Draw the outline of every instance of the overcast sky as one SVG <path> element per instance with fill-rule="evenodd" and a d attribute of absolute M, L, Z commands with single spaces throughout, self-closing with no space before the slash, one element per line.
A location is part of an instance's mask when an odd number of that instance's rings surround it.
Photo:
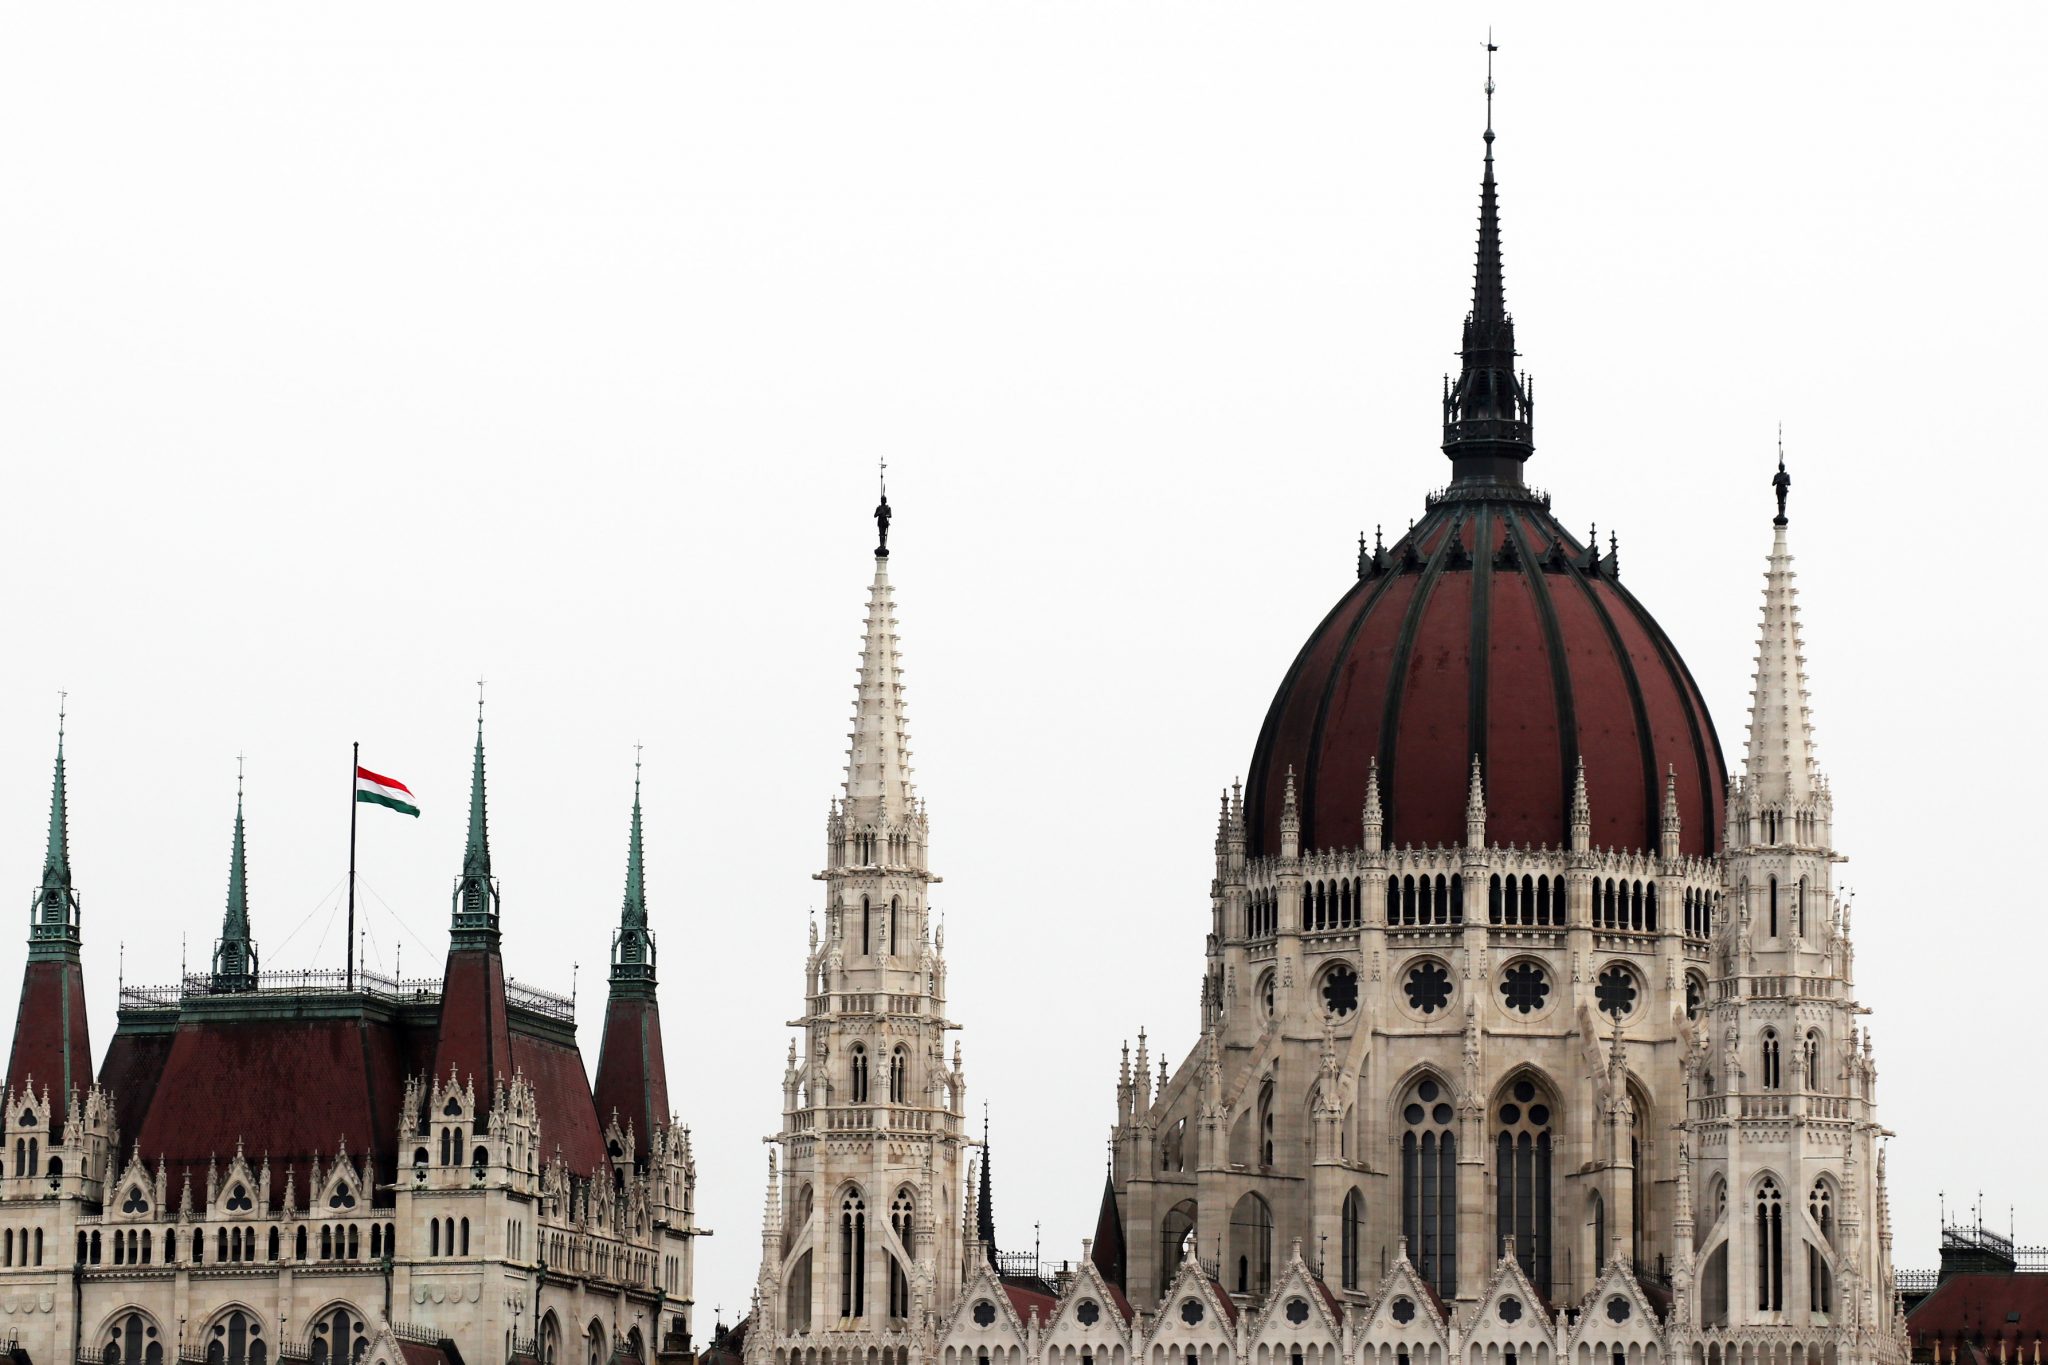
<path fill-rule="evenodd" d="M 1403 527 L 1445 476 L 1436 400 L 1471 284 L 1485 26 L 1499 34 L 1497 126 L 1509 299 L 1544 400 L 1531 474 L 1569 524 L 1616 529 L 1626 579 L 1683 651 L 1738 762 L 1769 522 L 1774 429 L 1784 422 L 1815 715 L 1855 901 L 1860 997 L 1872 1007 L 1900 1265 L 1932 1265 L 1940 1190 L 2048 1242 L 2036 1050 L 2044 919 L 2023 866 L 2042 824 L 2036 583 L 2044 535 L 2015 495 L 2039 476 L 2044 12 L 2037 6 L 1420 7 L 1416 5 L 930 4 L 11 6 L 0 52 L 0 587 L 12 650 L 0 680 L 0 875 L 25 917 L 39 869 L 58 689 L 69 689 L 72 822 L 96 1051 L 112 1036 L 116 980 L 167 982 L 219 932 L 239 752 L 247 754 L 252 913 L 266 968 L 340 965 L 349 742 L 420 795 L 421 820 L 365 810 L 361 860 L 369 962 L 436 975 L 461 840 L 477 677 L 488 678 L 492 832 L 512 974 L 579 995 L 590 1065 L 620 894 L 635 741 L 645 743 L 649 878 L 674 1102 L 697 1136 L 703 1308 L 742 1312 L 756 1269 L 762 1189 L 828 801 L 840 780 L 872 534 L 875 461 L 889 457 L 906 679 L 972 1101 L 992 1104 L 1000 1239 L 1069 1257 L 1092 1228 L 1121 1040 L 1144 1025 L 1176 1065 L 1194 1041 L 1216 792 L 1240 772 L 1293 651 L 1350 581 L 1359 529 Z M 15 981 L 21 936 L 0 934 L 0 980 Z"/>

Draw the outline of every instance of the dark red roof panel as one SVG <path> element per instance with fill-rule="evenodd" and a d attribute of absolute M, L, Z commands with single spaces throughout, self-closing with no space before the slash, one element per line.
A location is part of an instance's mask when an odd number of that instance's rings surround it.
<path fill-rule="evenodd" d="M 61 1125 L 67 1111 L 69 1090 L 87 1090 L 94 1081 L 81 967 L 66 961 L 31 961 L 26 964 L 6 1082 L 9 1090 L 19 1090 L 32 1080 L 36 1093 L 48 1092 L 53 1102 L 52 1124 Z"/>
<path fill-rule="evenodd" d="M 608 1157 L 581 1055 L 574 1047 L 515 1031 L 511 1036 L 511 1050 L 514 1063 L 534 1089 L 541 1125 L 542 1151 L 551 1155 L 558 1147 L 572 1171 L 582 1176 L 605 1167 Z"/>
<path fill-rule="evenodd" d="M 608 1126 L 615 1111 L 622 1126 L 632 1124 L 636 1161 L 645 1160 L 650 1136 L 656 1126 L 666 1124 L 671 1116 L 666 1080 L 658 1002 L 630 997 L 609 999 L 593 1098 L 600 1128 Z"/>

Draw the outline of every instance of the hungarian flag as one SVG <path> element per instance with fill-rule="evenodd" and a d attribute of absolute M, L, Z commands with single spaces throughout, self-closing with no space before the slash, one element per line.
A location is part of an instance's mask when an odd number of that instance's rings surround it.
<path fill-rule="evenodd" d="M 420 812 L 412 793 L 403 783 L 358 766 L 355 771 L 356 801 L 381 805 L 416 818 Z"/>

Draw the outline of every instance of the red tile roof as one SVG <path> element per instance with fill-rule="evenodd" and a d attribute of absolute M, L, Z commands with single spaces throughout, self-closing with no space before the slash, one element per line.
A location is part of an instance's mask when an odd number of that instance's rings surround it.
<path fill-rule="evenodd" d="M 85 1090 L 94 1082 L 81 968 L 77 964 L 63 961 L 31 961 L 26 964 L 6 1082 L 9 1090 L 18 1090 L 32 1079 L 37 1094 L 47 1090 L 54 1103 L 53 1125 L 62 1125 L 71 1089 Z"/>
<path fill-rule="evenodd" d="M 433 1071 L 435 1081 L 446 1080 L 452 1073 L 459 1082 L 475 1082 L 479 1120 L 488 1114 L 492 1086 L 499 1076 L 509 1081 L 516 1066 L 509 1031 L 502 958 L 496 951 L 450 950 L 446 964 Z"/>
<path fill-rule="evenodd" d="M 1996 1273 L 1963 1273 L 1948 1276 L 1907 1315 L 1907 1329 L 1916 1353 L 1940 1341 L 1944 1358 L 1958 1345 L 1983 1344 L 1988 1358 L 1997 1359 L 1997 1343 L 2006 1341 L 2009 1349 L 2025 1346 L 2030 1354 L 2034 1344 L 2048 1335 L 2048 1274 Z"/>
<path fill-rule="evenodd" d="M 1019 1285 L 1005 1282 L 1003 1288 L 1020 1320 L 1028 1324 L 1033 1308 L 1037 1311 L 1041 1323 L 1050 1322 L 1057 1302 L 1053 1297 Z"/>
<path fill-rule="evenodd" d="M 330 1166 L 343 1142 L 353 1160 L 373 1152 L 377 1158 L 376 1179 L 390 1180 L 395 1169 L 396 1130 L 403 1093 L 399 1040 L 393 1026 L 360 1016 L 313 1019 L 289 1017 L 191 1020 L 178 1026 L 153 1097 L 136 1130 L 135 1146 L 152 1164 L 160 1155 L 170 1162 L 170 1190 L 182 1194 L 185 1174 L 190 1173 L 195 1197 L 203 1197 L 205 1172 L 210 1159 L 225 1167 L 240 1143 L 253 1167 L 267 1156 L 271 1164 L 273 1206 L 283 1197 L 285 1166 L 293 1167 L 295 1200 L 304 1207 L 313 1157 Z"/>
<path fill-rule="evenodd" d="M 659 1006 L 653 999 L 613 998 L 608 1001 L 593 1101 L 600 1129 L 608 1126 L 615 1111 L 622 1126 L 632 1125 L 636 1161 L 644 1160 L 653 1128 L 667 1123 L 671 1114 L 666 1083 Z"/>
<path fill-rule="evenodd" d="M 541 1125 L 541 1150 L 550 1157 L 559 1147 L 572 1172 L 584 1176 L 607 1167 L 608 1156 L 580 1052 L 574 1047 L 514 1030 L 510 1037 L 513 1062 L 534 1089 Z"/>

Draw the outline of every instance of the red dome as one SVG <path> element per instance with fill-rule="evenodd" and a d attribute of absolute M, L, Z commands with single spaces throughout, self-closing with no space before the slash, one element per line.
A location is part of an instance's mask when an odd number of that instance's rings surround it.
<path fill-rule="evenodd" d="M 1584 758 L 1594 845 L 1656 850 L 1666 773 L 1675 772 L 1684 853 L 1705 855 L 1719 846 L 1726 775 L 1717 735 L 1689 671 L 1659 626 L 1619 581 L 1614 560 L 1589 551 L 1565 532 L 1537 496 L 1507 484 L 1469 484 L 1460 480 L 1393 549 L 1374 558 L 1301 649 L 1271 705 L 1255 750 L 1246 795 L 1252 852 L 1276 854 L 1287 772 L 1295 773 L 1303 849 L 1357 846 L 1369 768 L 1377 760 L 1387 844 L 1461 844 L 1471 759 L 1483 762 L 1490 844 L 1567 844 L 1575 762 Z"/>

